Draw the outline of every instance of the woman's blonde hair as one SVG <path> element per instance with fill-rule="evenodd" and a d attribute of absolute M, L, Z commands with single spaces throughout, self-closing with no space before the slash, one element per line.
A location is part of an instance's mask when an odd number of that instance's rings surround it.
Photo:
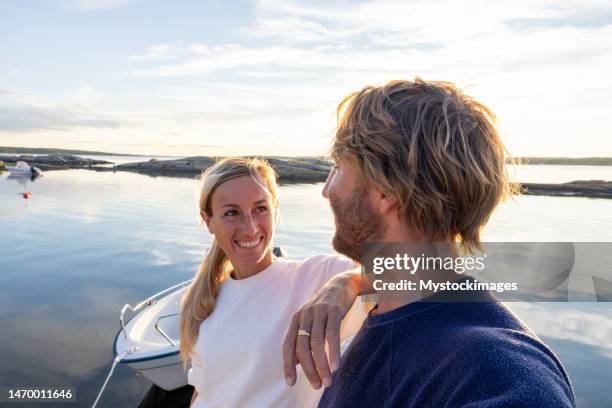
<path fill-rule="evenodd" d="M 215 238 L 213 237 L 212 243 L 191 284 L 182 300 L 181 309 L 180 334 L 180 353 L 185 369 L 198 336 L 200 324 L 213 312 L 219 291 L 219 285 L 227 276 L 231 270 L 231 263 Z M 267 194 L 272 201 L 276 214 L 279 205 L 276 188 L 276 173 L 266 161 L 261 159 L 237 158 L 226 158 L 209 167 L 201 176 L 201 186 L 199 198 L 199 211 L 202 218 L 204 214 L 212 217 L 211 201 L 216 188 L 222 184 L 232 179 L 244 176 L 251 176 Z"/>
<path fill-rule="evenodd" d="M 366 182 L 398 200 L 400 219 L 431 242 L 459 241 L 467 252 L 479 248 L 481 231 L 496 206 L 506 197 L 518 191 L 509 181 L 505 166 L 508 154 L 499 136 L 495 115 L 488 107 L 466 95 L 450 82 L 424 81 L 417 77 L 414 81 L 392 81 L 382 86 L 369 86 L 346 97 L 337 108 L 338 126 L 332 150 L 332 157 L 348 156 L 356 164 L 358 172 Z"/>

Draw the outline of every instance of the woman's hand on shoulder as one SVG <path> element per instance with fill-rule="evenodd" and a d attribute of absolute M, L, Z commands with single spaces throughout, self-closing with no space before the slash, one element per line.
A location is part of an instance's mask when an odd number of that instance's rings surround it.
<path fill-rule="evenodd" d="M 293 317 L 283 345 L 283 358 L 285 377 L 288 385 L 294 385 L 296 380 L 296 365 L 299 363 L 313 388 L 318 389 L 322 386 L 329 387 L 332 382 L 332 372 L 338 368 L 340 357 L 340 327 L 343 319 L 351 308 L 360 290 L 361 274 L 358 269 L 338 274 L 331 279 L 313 295 L 311 299 Z M 329 348 L 329 357 L 325 349 L 326 342 Z"/>

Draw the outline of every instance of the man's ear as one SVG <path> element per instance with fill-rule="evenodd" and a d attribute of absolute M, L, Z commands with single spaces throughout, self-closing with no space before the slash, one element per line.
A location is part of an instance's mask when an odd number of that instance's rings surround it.
<path fill-rule="evenodd" d="M 397 212 L 398 202 L 397 198 L 393 195 L 386 193 L 377 190 L 376 195 L 378 206 L 378 211 L 383 215 L 389 214 L 391 212 Z"/>
<path fill-rule="evenodd" d="M 209 233 L 214 234 L 214 226 L 213 228 L 209 215 L 205 212 L 207 211 L 201 211 L 200 214 L 202 218 L 202 219 L 206 225 L 209 232 Z"/>

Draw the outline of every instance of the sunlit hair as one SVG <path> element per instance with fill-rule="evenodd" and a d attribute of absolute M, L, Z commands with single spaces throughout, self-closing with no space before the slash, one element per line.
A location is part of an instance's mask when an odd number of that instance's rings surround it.
<path fill-rule="evenodd" d="M 346 97 L 337 108 L 338 126 L 332 149 L 332 158 L 347 157 L 355 164 L 364 182 L 397 199 L 400 219 L 430 242 L 458 241 L 467 252 L 480 248 L 481 230 L 498 204 L 517 190 L 509 181 L 505 166 L 507 151 L 500 139 L 495 116 L 489 108 L 464 93 L 450 82 L 425 81 L 417 77 L 414 81 L 395 80 L 379 87 L 369 86 Z"/>
<path fill-rule="evenodd" d="M 231 263 L 215 238 L 213 237 L 212 243 L 182 301 L 181 310 L 180 335 L 180 354 L 185 368 L 198 336 L 200 324 L 213 312 L 219 291 L 219 285 L 227 276 L 231 270 Z M 271 200 L 277 215 L 279 203 L 277 197 L 276 173 L 266 161 L 261 159 L 235 158 L 229 158 L 219 161 L 204 172 L 201 177 L 201 186 L 199 198 L 199 211 L 202 218 L 204 214 L 212 216 L 211 204 L 213 195 L 217 187 L 232 179 L 244 176 L 251 176 L 266 193 Z"/>

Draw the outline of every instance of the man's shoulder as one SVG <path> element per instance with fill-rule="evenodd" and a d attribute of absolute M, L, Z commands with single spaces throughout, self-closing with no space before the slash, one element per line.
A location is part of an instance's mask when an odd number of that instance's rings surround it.
<path fill-rule="evenodd" d="M 574 401 L 569 379 L 561 363 L 551 349 L 547 346 L 534 334 L 526 329 L 515 329 L 499 327 L 465 327 L 452 341 L 452 349 L 443 364 L 447 368 L 446 373 L 456 373 L 467 390 L 476 386 L 479 392 L 462 392 L 461 386 L 455 391 L 458 399 L 474 395 L 487 398 L 496 396 L 507 402 L 529 402 L 529 406 L 574 406 Z M 461 367 L 461 370 L 454 370 L 453 367 Z"/>
<path fill-rule="evenodd" d="M 410 319 L 398 320 L 393 329 L 393 349 L 391 357 L 398 395 L 404 397 L 404 389 L 415 393 L 414 375 L 422 378 L 417 387 L 421 391 L 426 390 L 427 395 L 434 395 L 441 401 L 453 400 L 453 406 L 474 403 L 474 407 L 519 405 L 526 406 L 574 406 L 574 398 L 569 379 L 561 363 L 551 349 L 506 308 L 498 304 L 468 304 L 462 305 L 436 304 L 423 311 L 419 319 L 410 323 Z M 401 367 L 416 361 L 422 361 L 416 373 Z"/>
<path fill-rule="evenodd" d="M 463 367 L 467 370 L 475 373 L 508 371 L 532 373 L 544 368 L 564 374 L 563 367 L 552 350 L 528 328 L 512 315 L 504 315 L 488 318 L 462 321 L 460 317 L 451 321 L 443 318 L 438 320 L 430 313 L 425 314 L 414 324 L 405 324 L 409 320 L 398 320 L 393 330 L 395 354 L 411 354 L 416 351 L 406 347 L 408 343 L 421 349 L 427 349 L 432 359 L 444 364 Z M 431 308 L 433 314 L 438 315 L 445 313 L 445 307 Z M 419 326 L 428 325 L 424 332 L 419 332 Z M 407 332 L 412 329 L 412 334 Z"/>
<path fill-rule="evenodd" d="M 485 326 L 481 325 L 456 325 L 448 329 L 420 333 L 415 326 L 404 325 L 406 319 L 398 319 L 393 324 L 379 327 L 358 334 L 343 362 L 341 384 L 325 401 L 334 401 L 346 394 L 356 394 L 362 389 L 377 388 L 383 395 L 379 397 L 387 401 L 389 406 L 406 406 L 408 401 L 414 406 L 456 406 L 489 407 L 524 406 L 535 407 L 575 407 L 571 386 L 564 369 L 552 351 L 536 336 L 526 328 Z M 411 327 L 414 331 L 410 335 L 403 330 L 396 330 L 401 326 Z M 366 375 L 365 370 L 369 370 L 366 382 L 358 380 Z M 427 324 L 422 318 L 418 323 Z"/>
<path fill-rule="evenodd" d="M 543 362 L 548 363 L 556 361 L 556 355 L 533 333 L 525 328 L 464 326 L 457 330 L 455 334 L 448 337 L 449 344 L 455 352 L 452 354 L 458 359 L 471 359 L 483 362 L 473 368 L 483 367 L 488 362 L 493 363 L 498 369 L 502 369 L 508 365 L 529 365 L 533 362 Z"/>

